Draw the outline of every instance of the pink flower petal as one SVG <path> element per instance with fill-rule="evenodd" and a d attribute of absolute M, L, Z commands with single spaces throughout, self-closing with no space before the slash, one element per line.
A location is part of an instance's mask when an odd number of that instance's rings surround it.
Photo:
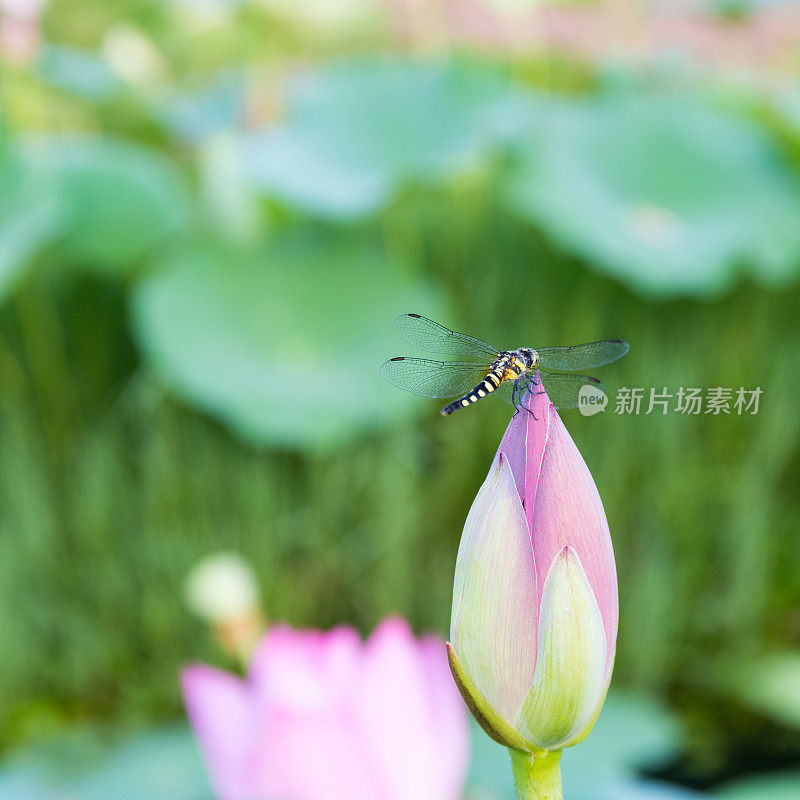
<path fill-rule="evenodd" d="M 407 624 L 399 619 L 388 619 L 377 628 L 367 643 L 359 681 L 360 687 L 354 702 L 355 715 L 359 723 L 365 752 L 379 781 L 378 796 L 382 800 L 401 800 L 405 798 L 435 798 L 440 794 L 437 733 L 431 726 L 427 702 L 427 688 L 423 662 L 419 655 L 417 643 Z"/>
<path fill-rule="evenodd" d="M 326 633 L 275 627 L 266 634 L 251 663 L 248 681 L 205 667 L 190 667 L 182 675 L 187 709 L 220 800 L 404 800 L 456 800 L 461 796 L 467 765 L 468 730 L 461 701 L 451 681 L 442 642 L 437 642 L 435 659 L 432 640 L 417 641 L 404 621 L 392 618 L 381 625 L 365 645 L 352 629 L 341 627 Z"/>
<path fill-rule="evenodd" d="M 371 771 L 358 727 L 347 704 L 338 708 L 315 713 L 284 708 L 270 708 L 261 721 L 249 771 L 260 793 L 252 800 L 382 800 L 378 790 L 378 776 Z"/>
<path fill-rule="evenodd" d="M 551 420 L 549 412 L 551 405 L 546 393 L 525 394 L 524 403 L 529 410 L 521 410 L 514 416 L 508 426 L 498 449 L 507 457 L 530 528 L 542 462 L 549 437 Z"/>
<path fill-rule="evenodd" d="M 404 619 L 390 618 L 381 623 L 365 645 L 362 668 L 353 702 L 354 713 L 359 725 L 365 757 L 378 781 L 377 800 L 403 800 L 414 797 L 423 800 L 456 800 L 462 796 L 468 764 L 469 732 L 465 708 L 451 677 L 443 640 L 433 637 L 417 641 Z"/>
<path fill-rule="evenodd" d="M 616 571 L 612 545 L 605 513 L 595 483 L 581 455 L 544 391 L 525 397 L 533 413 L 521 412 L 510 423 L 499 449 L 508 456 L 531 533 L 537 573 L 536 607 L 540 604 L 544 579 L 556 555 L 566 546 L 573 547 L 579 557 L 595 595 L 603 618 L 606 633 L 608 658 L 607 671 L 612 668 L 618 621 L 618 603 Z"/>
<path fill-rule="evenodd" d="M 360 657 L 361 642 L 356 630 L 342 626 L 327 632 L 294 630 L 286 626 L 276 626 L 268 631 L 258 648 L 250 665 L 249 674 L 260 695 L 269 697 L 271 704 L 299 710 L 316 710 L 335 706 L 352 685 Z"/>
<path fill-rule="evenodd" d="M 253 716 L 245 683 L 233 675 L 202 665 L 194 665 L 185 668 L 181 674 L 181 683 L 187 712 L 214 789 L 220 800 L 255 800 L 246 765 L 252 739 L 255 732 Z"/>
<path fill-rule="evenodd" d="M 444 642 L 436 636 L 425 636 L 420 643 L 420 653 L 427 682 L 426 702 L 431 726 L 436 738 L 442 789 L 441 800 L 448 800 L 462 797 L 470 759 L 470 743 L 468 719 L 463 700 L 453 680 L 447 658 Z"/>

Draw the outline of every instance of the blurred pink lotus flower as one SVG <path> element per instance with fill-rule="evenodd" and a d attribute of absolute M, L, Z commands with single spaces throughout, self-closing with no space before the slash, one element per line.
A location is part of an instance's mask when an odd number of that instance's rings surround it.
<path fill-rule="evenodd" d="M 13 63 L 25 64 L 33 60 L 38 50 L 40 42 L 40 17 L 48 0 L 0 0 L 0 57 Z"/>
<path fill-rule="evenodd" d="M 509 424 L 485 483 L 480 489 L 467 518 L 459 550 L 455 578 L 449 654 L 454 677 L 473 714 L 494 739 L 518 752 L 540 759 L 553 751 L 556 768 L 560 749 L 581 742 L 590 731 L 603 704 L 613 667 L 618 620 L 618 606 L 615 562 L 603 506 L 588 468 L 545 393 L 526 395 L 531 413 L 521 410 Z"/>
<path fill-rule="evenodd" d="M 451 680 L 442 641 L 432 636 L 416 640 L 405 621 L 394 618 L 384 621 L 364 643 L 352 628 L 339 627 L 328 632 L 296 631 L 282 625 L 269 630 L 257 648 L 245 679 L 204 665 L 191 665 L 182 672 L 182 687 L 188 714 L 219 800 L 455 800 L 462 795 L 468 761 L 468 726 L 463 704 Z"/>
<path fill-rule="evenodd" d="M 527 52 L 551 50 L 594 63 L 629 61 L 636 63 L 660 62 L 666 56 L 679 56 L 730 77 L 730 73 L 795 78 L 795 57 L 800 42 L 800 7 L 793 2 L 749 3 L 745 13 L 735 19 L 713 11 L 712 4 L 675 2 L 670 0 L 646 4 L 632 0 L 599 0 L 589 3 L 526 2 L 522 0 L 446 0 L 446 29 L 453 42 L 508 53 L 514 47 Z M 393 0 L 393 4 L 412 5 L 414 0 Z"/>

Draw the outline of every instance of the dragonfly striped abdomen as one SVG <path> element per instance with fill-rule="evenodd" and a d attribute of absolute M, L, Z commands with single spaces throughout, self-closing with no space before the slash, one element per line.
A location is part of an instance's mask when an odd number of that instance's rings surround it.
<path fill-rule="evenodd" d="M 547 371 L 560 370 L 564 372 L 601 366 L 624 356 L 630 347 L 622 339 L 612 339 L 568 347 L 520 348 L 513 350 L 502 350 L 473 337 L 458 333 L 417 314 L 406 314 L 395 319 L 395 327 L 403 338 L 422 350 L 458 355 L 471 359 L 467 361 L 441 361 L 412 357 L 397 357 L 383 363 L 380 374 L 394 385 L 419 395 L 434 398 L 457 397 L 442 410 L 443 416 L 468 406 L 487 396 L 498 394 L 517 408 L 526 391 L 546 391 L 556 408 L 575 408 L 581 388 L 588 385 L 603 389 L 601 382 L 591 376 Z"/>
<path fill-rule="evenodd" d="M 523 362 L 512 352 L 508 351 L 500 354 L 497 360 L 492 364 L 488 373 L 472 390 L 444 407 L 440 412 L 446 416 L 461 408 L 465 407 L 495 392 L 503 381 L 516 380 L 525 368 Z"/>

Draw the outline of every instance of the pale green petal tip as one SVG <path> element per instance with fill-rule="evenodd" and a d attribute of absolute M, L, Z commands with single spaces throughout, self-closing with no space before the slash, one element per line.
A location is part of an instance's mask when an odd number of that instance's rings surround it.
<path fill-rule="evenodd" d="M 563 748 L 567 743 L 574 743 L 596 718 L 607 685 L 606 668 L 606 639 L 601 612 L 577 553 L 570 547 L 565 547 L 553 561 L 546 578 L 540 609 L 536 666 L 531 686 L 517 712 L 514 727 L 542 748 L 550 750 Z"/>
<path fill-rule="evenodd" d="M 541 754 L 545 752 L 523 738 L 489 703 L 486 698 L 477 688 L 467 673 L 462 663 L 456 654 L 452 644 L 446 643 L 447 654 L 454 680 L 467 706 L 475 719 L 489 736 L 500 744 L 508 748 L 534 754 Z"/>

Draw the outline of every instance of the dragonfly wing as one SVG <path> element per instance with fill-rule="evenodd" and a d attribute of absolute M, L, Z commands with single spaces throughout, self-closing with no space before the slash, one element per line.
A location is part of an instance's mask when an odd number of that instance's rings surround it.
<path fill-rule="evenodd" d="M 507 403 L 513 407 L 518 408 L 523 395 L 524 395 L 527 383 L 523 377 L 518 390 L 515 391 L 515 380 L 503 380 L 500 385 L 494 393 Z"/>
<path fill-rule="evenodd" d="M 487 343 L 475 338 L 451 330 L 427 318 L 414 314 L 406 314 L 395 318 L 394 325 L 401 338 L 423 351 L 473 358 L 483 361 L 493 361 L 500 351 Z"/>
<path fill-rule="evenodd" d="M 380 374 L 393 385 L 423 397 L 436 398 L 446 398 L 460 396 L 468 393 L 484 378 L 489 370 L 489 364 L 483 365 L 470 362 L 446 362 L 410 357 L 398 357 L 385 362 L 380 369 Z"/>
<path fill-rule="evenodd" d="M 579 371 L 599 367 L 621 358 L 628 353 L 630 346 L 624 339 L 608 339 L 604 340 L 571 346 L 537 348 L 540 358 L 540 366 L 548 370 Z"/>
<path fill-rule="evenodd" d="M 540 372 L 541 385 L 547 393 L 550 400 L 557 409 L 570 409 L 578 407 L 580 391 L 585 386 L 591 386 L 601 391 L 606 392 L 602 382 L 595 378 L 586 375 Z M 542 388 L 531 383 L 530 390 L 534 393 Z"/>

